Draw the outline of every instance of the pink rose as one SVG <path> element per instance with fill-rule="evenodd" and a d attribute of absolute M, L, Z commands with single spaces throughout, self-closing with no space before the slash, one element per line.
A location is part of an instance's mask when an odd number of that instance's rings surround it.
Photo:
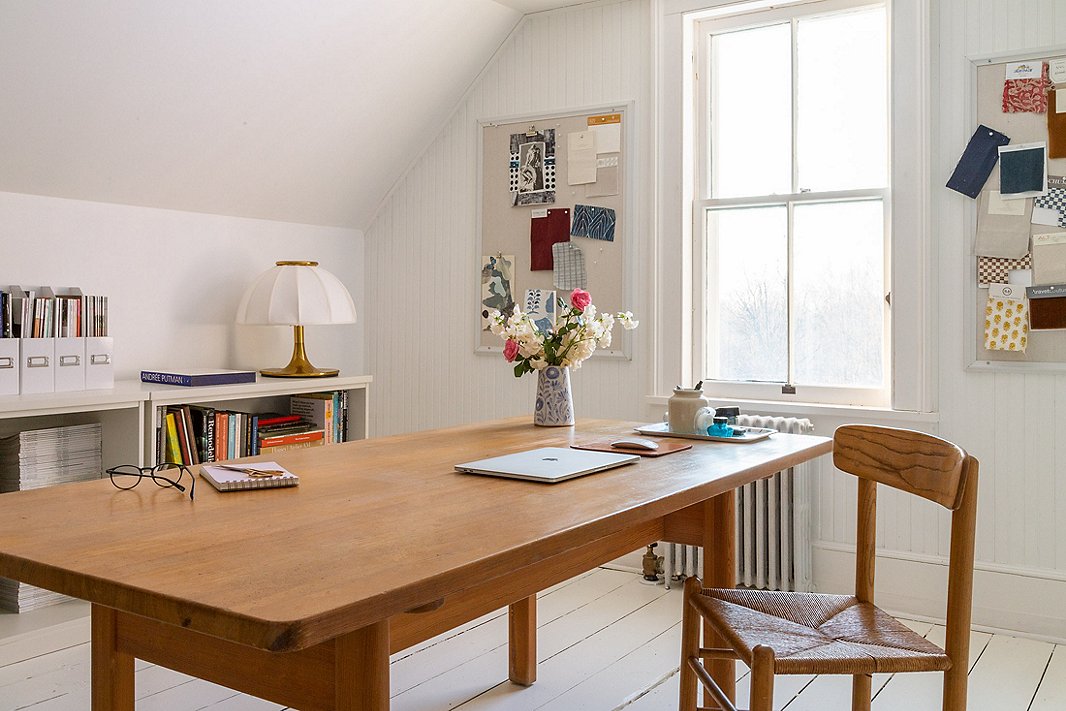
<path fill-rule="evenodd" d="M 519 346 L 518 342 L 512 339 L 508 339 L 505 344 L 503 352 L 505 358 L 507 362 L 513 362 L 517 356 L 519 351 Z"/>
<path fill-rule="evenodd" d="M 573 290 L 570 297 L 571 303 L 573 307 L 581 311 L 583 311 L 591 302 L 590 294 L 586 291 L 579 288 Z"/>

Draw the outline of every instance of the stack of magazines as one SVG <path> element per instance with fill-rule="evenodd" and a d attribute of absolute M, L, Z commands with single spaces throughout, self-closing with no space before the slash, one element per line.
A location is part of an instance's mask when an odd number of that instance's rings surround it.
<path fill-rule="evenodd" d="M 0 439 L 0 493 L 18 491 L 102 477 L 102 461 L 101 450 L 102 432 L 100 423 L 26 431 Z M 21 612 L 66 601 L 67 597 L 4 578 L 0 578 L 0 608 L 15 612 Z"/>

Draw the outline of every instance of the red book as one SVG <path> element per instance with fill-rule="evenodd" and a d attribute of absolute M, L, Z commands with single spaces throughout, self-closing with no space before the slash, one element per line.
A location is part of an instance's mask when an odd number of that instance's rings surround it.
<path fill-rule="evenodd" d="M 258 421 L 260 427 L 271 425 L 293 423 L 299 422 L 302 418 L 298 415 L 275 415 L 264 418 L 260 417 Z"/>

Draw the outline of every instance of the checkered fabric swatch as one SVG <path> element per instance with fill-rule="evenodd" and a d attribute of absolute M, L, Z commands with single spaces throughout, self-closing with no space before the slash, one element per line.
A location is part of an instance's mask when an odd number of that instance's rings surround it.
<path fill-rule="evenodd" d="M 552 245 L 554 267 L 553 272 L 553 283 L 556 288 L 569 291 L 578 288 L 587 288 L 587 275 L 584 255 L 581 249 L 571 242 L 561 242 Z"/>
<path fill-rule="evenodd" d="M 570 232 L 571 236 L 585 237 L 605 241 L 614 241 L 614 237 L 616 221 L 616 214 L 614 210 L 608 208 L 577 204 L 574 208 L 573 220 Z"/>
<path fill-rule="evenodd" d="M 1031 269 L 1032 265 L 1031 255 L 1018 259 L 1014 259 L 990 257 L 978 257 L 977 278 L 978 286 L 983 287 L 996 283 L 1007 284 L 1009 272 L 1013 270 L 1020 270 Z"/>
<path fill-rule="evenodd" d="M 1057 211 L 1059 215 L 1058 227 L 1066 228 L 1066 188 L 1057 188 L 1053 187 L 1048 189 L 1048 194 L 1034 198 L 1034 207 L 1048 208 Z"/>

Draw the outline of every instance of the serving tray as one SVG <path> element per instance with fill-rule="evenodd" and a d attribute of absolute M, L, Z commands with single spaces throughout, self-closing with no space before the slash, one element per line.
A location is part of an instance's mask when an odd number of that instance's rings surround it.
<path fill-rule="evenodd" d="M 666 422 L 661 422 L 635 427 L 636 431 L 644 435 L 663 436 L 697 440 L 736 443 L 752 443 L 766 439 L 778 431 L 773 429 L 752 427 L 732 426 L 735 432 L 741 432 L 740 436 L 725 437 L 690 433 L 678 433 L 670 431 Z"/>

